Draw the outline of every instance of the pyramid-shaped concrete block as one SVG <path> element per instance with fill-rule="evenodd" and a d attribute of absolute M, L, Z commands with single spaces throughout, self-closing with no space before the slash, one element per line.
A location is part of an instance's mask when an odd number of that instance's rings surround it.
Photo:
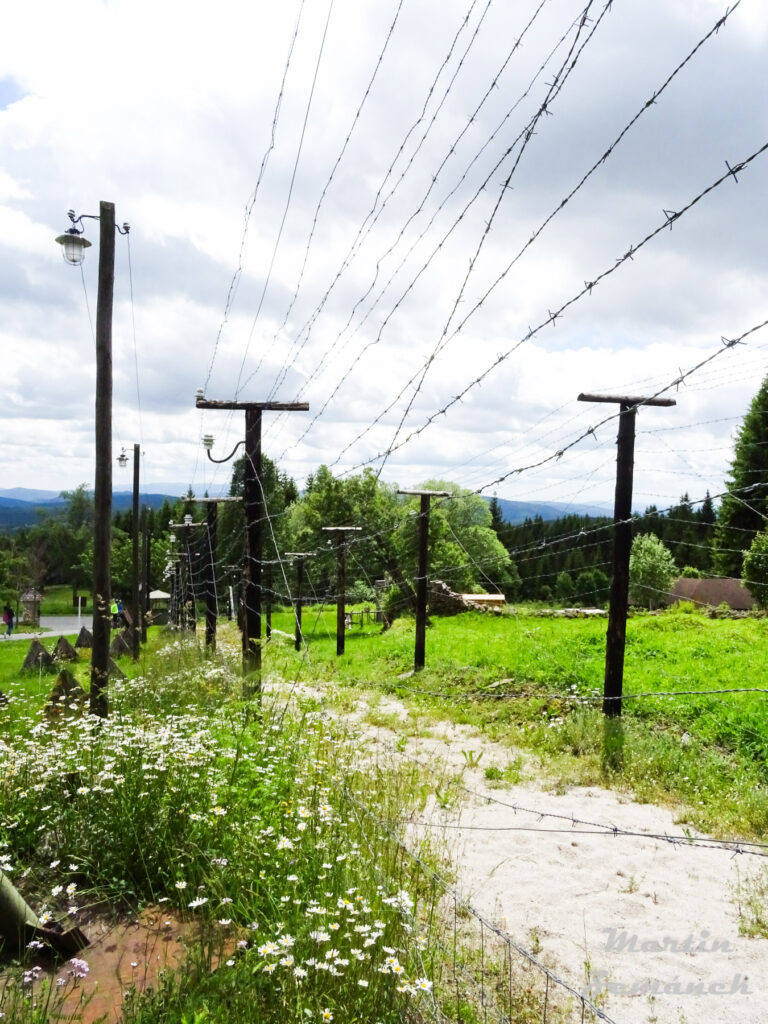
<path fill-rule="evenodd" d="M 74 661 L 78 660 L 78 655 L 76 650 L 64 636 L 60 636 L 58 640 L 53 652 L 53 659 L 58 662 L 67 661 Z"/>
<path fill-rule="evenodd" d="M 32 642 L 22 665 L 22 670 L 37 670 L 51 667 L 53 660 L 52 656 L 46 649 L 38 639 L 34 639 Z"/>
<path fill-rule="evenodd" d="M 82 626 L 75 643 L 75 648 L 80 649 L 91 649 L 93 645 L 93 638 L 91 633 L 86 626 Z"/>
<path fill-rule="evenodd" d="M 86 701 L 86 695 L 82 688 L 69 670 L 65 668 L 59 673 L 46 706 L 46 713 L 49 718 L 54 718 L 66 712 L 77 712 L 82 710 Z"/>
<path fill-rule="evenodd" d="M 112 658 L 118 658 L 123 655 L 130 652 L 130 646 L 127 638 L 125 632 L 117 633 L 110 644 L 109 652 Z"/>

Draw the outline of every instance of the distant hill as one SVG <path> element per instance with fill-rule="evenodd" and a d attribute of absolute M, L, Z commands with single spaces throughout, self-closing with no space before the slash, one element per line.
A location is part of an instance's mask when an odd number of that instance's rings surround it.
<path fill-rule="evenodd" d="M 538 516 L 544 521 L 550 521 L 560 519 L 567 515 L 598 517 L 613 516 L 613 506 L 600 504 L 584 504 L 557 502 L 526 502 L 497 498 L 504 521 L 512 525 L 523 523 L 527 519 L 533 519 Z M 487 501 L 492 500 L 485 495 Z"/>
<path fill-rule="evenodd" d="M 0 490 L 0 532 L 14 531 L 38 523 L 43 514 L 54 516 L 63 512 L 67 503 L 61 499 L 57 492 L 31 490 L 22 488 L 15 488 L 10 490 Z M 140 492 L 140 504 L 155 509 L 160 508 L 165 500 L 176 501 L 178 496 L 161 493 L 148 493 Z M 124 511 L 132 507 L 132 492 L 128 491 L 113 492 L 113 511 Z"/>

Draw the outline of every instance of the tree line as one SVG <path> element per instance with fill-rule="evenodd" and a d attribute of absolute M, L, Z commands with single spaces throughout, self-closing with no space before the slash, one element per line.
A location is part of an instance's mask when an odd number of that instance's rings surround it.
<path fill-rule="evenodd" d="M 608 600 L 613 539 L 612 518 L 569 515 L 549 522 L 537 517 L 515 526 L 504 521 L 496 498 L 490 502 L 450 481 L 430 480 L 419 487 L 450 492 L 451 498 L 433 500 L 429 527 L 430 573 L 458 592 L 499 591 L 509 599 L 602 605 Z M 413 599 L 419 535 L 419 500 L 399 494 L 396 485 L 382 482 L 372 470 L 340 479 L 324 465 L 309 477 L 303 491 L 266 456 L 261 480 L 268 516 L 262 525 L 264 561 L 277 564 L 288 551 L 311 552 L 310 584 L 319 596 L 332 592 L 335 576 L 335 551 L 323 526 L 359 526 L 362 530 L 349 545 L 347 570 L 350 597 L 372 602 L 376 586 L 382 582 L 393 605 L 407 606 Z M 674 507 L 662 510 L 652 505 L 634 519 L 633 532 L 636 538 L 653 536 L 669 555 L 659 556 L 656 544 L 641 545 L 646 557 L 662 557 L 667 574 L 744 577 L 759 602 L 768 606 L 768 377 L 752 402 L 738 431 L 726 489 L 717 508 L 710 494 L 695 502 L 685 493 Z M 58 583 L 70 585 L 74 594 L 90 585 L 92 570 L 93 501 L 85 485 L 61 494 L 66 503 L 63 515 L 43 513 L 35 526 L 0 535 L 0 601 L 14 604 L 25 589 Z M 166 586 L 167 569 L 174 556 L 174 536 L 169 523 L 201 515 L 192 492 L 146 513 L 150 542 L 150 589 Z M 130 593 L 132 510 L 114 515 L 112 549 L 112 592 Z M 242 502 L 222 506 L 219 522 L 220 566 L 242 564 L 244 540 Z M 245 459 L 234 462 L 229 494 L 243 496 Z M 279 570 L 271 575 L 276 598 L 287 598 L 287 582 Z"/>

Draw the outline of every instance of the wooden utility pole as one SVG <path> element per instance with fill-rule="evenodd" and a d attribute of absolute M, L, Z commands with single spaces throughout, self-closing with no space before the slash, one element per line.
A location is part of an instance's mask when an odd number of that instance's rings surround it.
<path fill-rule="evenodd" d="M 288 552 L 285 557 L 296 559 L 297 571 L 296 588 L 294 598 L 295 632 L 295 650 L 300 652 L 302 640 L 302 596 L 304 576 L 304 561 L 315 553 L 310 552 L 298 553 L 300 552 Z"/>
<path fill-rule="evenodd" d="M 208 571 L 206 589 L 206 614 L 205 643 L 207 648 L 212 652 L 216 650 L 216 640 L 218 609 L 216 564 L 218 524 L 218 504 L 223 503 L 232 503 L 241 501 L 236 497 L 227 497 L 217 498 L 204 497 L 195 500 L 207 506 L 206 521 L 209 558 L 207 562 Z"/>
<path fill-rule="evenodd" d="M 244 482 L 246 551 L 244 568 L 245 594 L 243 643 L 243 670 L 245 674 L 254 673 L 256 691 L 260 693 L 262 656 L 261 647 L 262 626 L 261 622 L 262 582 L 262 522 L 266 515 L 262 481 L 262 459 L 261 428 L 263 411 L 309 411 L 308 403 L 214 401 L 197 395 L 196 404 L 197 409 L 245 410 L 245 465 Z"/>
<path fill-rule="evenodd" d="M 181 593 L 181 610 L 179 622 L 180 627 L 184 630 L 194 632 L 197 624 L 196 605 L 193 581 L 193 562 L 190 544 L 191 530 L 206 524 L 193 522 L 190 516 L 185 516 L 185 521 L 181 523 L 170 523 L 170 529 L 184 531 L 185 551 L 180 552 L 180 563 L 182 572 Z M 186 571 L 183 569 L 186 561 Z"/>
<path fill-rule="evenodd" d="M 107 691 L 111 632 L 110 598 L 111 584 L 112 449 L 111 443 L 112 415 L 112 324 L 115 252 L 115 208 L 113 203 L 101 201 L 100 206 L 100 239 L 96 325 L 95 457 L 93 597 L 94 605 L 90 697 L 90 712 L 100 717 L 108 717 Z"/>
<path fill-rule="evenodd" d="M 132 505 L 132 611 L 131 644 L 132 656 L 134 661 L 138 660 L 140 651 L 140 635 L 142 617 L 140 600 L 139 555 L 139 498 L 140 476 L 140 445 L 136 442 L 133 447 L 133 482 Z"/>
<path fill-rule="evenodd" d="M 416 607 L 416 616 L 414 666 L 414 671 L 420 671 L 425 666 L 425 652 L 427 609 L 429 533 L 430 502 L 432 497 L 452 498 L 451 492 L 427 490 L 399 490 L 398 494 L 420 497 L 420 523 Z"/>
<path fill-rule="evenodd" d="M 322 527 L 324 532 L 332 532 L 336 534 L 337 542 L 337 640 L 336 651 L 338 657 L 345 653 L 345 631 L 346 627 L 345 616 L 345 560 L 346 534 L 352 532 L 361 532 L 362 527 L 346 526 Z"/>
<path fill-rule="evenodd" d="M 606 645 L 603 712 L 607 717 L 619 717 L 622 711 L 623 677 L 629 585 L 629 566 L 632 542 L 632 504 L 635 428 L 636 413 L 639 406 L 669 407 L 677 405 L 674 399 L 579 394 L 578 401 L 619 404 L 620 410 L 617 449 L 617 466 L 614 515 L 613 569 L 612 573 Z"/>
<path fill-rule="evenodd" d="M 141 571 L 141 590 L 140 605 L 141 611 L 140 628 L 141 642 L 146 644 L 147 636 L 147 618 L 149 611 L 149 589 L 151 554 L 151 545 L 149 531 L 148 506 L 142 506 L 140 527 L 142 540 Z"/>

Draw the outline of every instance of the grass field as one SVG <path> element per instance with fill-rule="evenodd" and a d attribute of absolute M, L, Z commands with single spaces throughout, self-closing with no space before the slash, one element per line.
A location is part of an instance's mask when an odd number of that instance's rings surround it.
<path fill-rule="evenodd" d="M 420 793 L 429 793 L 430 779 L 411 764 L 358 764 L 356 737 L 345 728 L 343 711 L 364 694 L 376 714 L 375 694 L 396 695 L 411 707 L 408 729 L 428 731 L 435 718 L 465 722 L 537 760 L 543 784 L 600 783 L 677 806 L 681 820 L 724 837 L 763 838 L 768 830 L 768 717 L 763 694 L 712 694 L 711 690 L 763 685 L 768 622 L 762 619 L 720 620 L 682 613 L 634 617 L 628 624 L 625 694 L 651 694 L 626 703 L 621 722 L 606 722 L 592 698 L 602 690 L 605 621 L 471 614 L 434 619 L 427 635 L 427 668 L 413 675 L 414 622 L 404 618 L 384 633 L 373 623 L 347 631 L 345 656 L 335 656 L 335 608 L 305 611 L 306 650 L 294 652 L 290 611 L 273 612 L 273 636 L 264 653 L 265 680 L 306 681 L 316 692 L 332 681 L 335 704 L 330 717 L 315 697 L 297 699 L 290 715 L 266 697 L 262 709 L 243 699 L 239 639 L 232 625 L 222 624 L 218 654 L 206 658 L 197 639 L 153 629 L 139 662 L 120 661 L 128 680 L 110 684 L 111 717 L 96 729 L 75 705 L 52 713 L 43 710 L 56 673 L 19 672 L 28 643 L 17 639 L 0 643 L 0 688 L 11 700 L 0 708 L 0 870 L 12 873 L 29 901 L 55 915 L 97 903 L 128 912 L 159 901 L 201 924 L 186 969 L 147 995 L 133 994 L 124 1009 L 125 1024 L 246 1023 L 255 1004 L 264 1007 L 261 1019 L 421 1021 L 420 1000 L 433 1000 L 447 966 L 438 892 L 418 865 L 405 861 L 391 829 Z M 44 976 L 31 975 L 35 954 L 26 954 L 16 975 L 0 975 L 0 1010 L 9 1024 L 30 1024 L 56 1013 L 59 995 Z M 502 1013 L 519 1024 L 541 1018 L 540 996 L 529 986 L 507 986 Z M 453 979 L 445 990 L 461 1001 L 462 1020 L 477 1020 L 478 1009 Z M 89 657 L 83 651 L 72 671 L 87 688 Z M 504 781 L 504 772 L 489 763 L 487 778 Z M 335 971 L 319 968 L 331 950 Z M 679 690 L 696 690 L 696 696 L 660 696 Z M 468 948 L 462 971 L 470 971 L 474 952 Z"/>
<path fill-rule="evenodd" d="M 707 691 L 768 687 L 768 619 L 711 619 L 702 613 L 674 612 L 633 617 L 628 621 L 624 692 L 626 696 L 621 726 L 607 730 L 598 701 L 582 701 L 602 694 L 606 620 L 546 618 L 528 614 L 499 617 L 474 613 L 435 619 L 427 633 L 426 669 L 414 676 L 401 678 L 413 666 L 414 622 L 400 619 L 385 634 L 377 624 L 347 631 L 345 656 L 335 657 L 335 618 L 332 608 L 303 618 L 309 653 L 299 656 L 285 642 L 274 653 L 272 662 L 281 673 L 333 679 L 352 686 L 371 685 L 400 695 L 428 713 L 479 726 L 492 737 L 533 750 L 544 759 L 553 777 L 561 782 L 605 783 L 630 789 L 640 799 L 678 801 L 685 805 L 685 818 L 693 825 L 725 834 L 764 835 L 768 832 L 768 693 L 707 695 Z M 274 624 L 289 633 L 292 617 L 274 615 Z M 676 698 L 655 694 L 696 691 Z M 522 692 L 534 698 L 503 697 Z"/>

